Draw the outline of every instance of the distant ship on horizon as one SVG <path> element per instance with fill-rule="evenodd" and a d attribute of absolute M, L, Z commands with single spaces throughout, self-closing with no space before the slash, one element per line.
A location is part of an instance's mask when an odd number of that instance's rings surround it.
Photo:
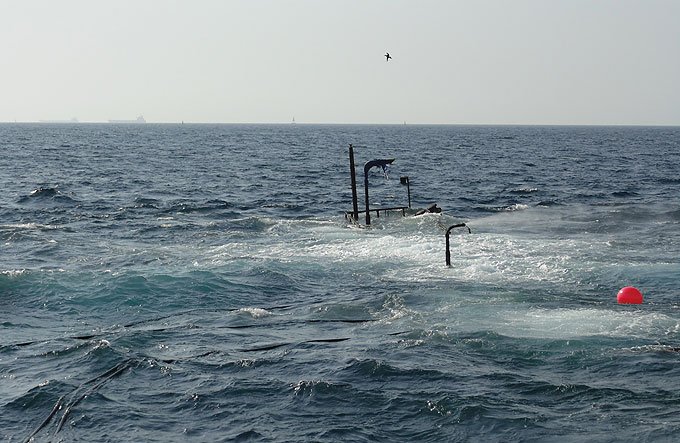
<path fill-rule="evenodd" d="M 146 121 L 142 115 L 140 115 L 134 120 L 108 120 L 109 123 L 146 123 Z"/>

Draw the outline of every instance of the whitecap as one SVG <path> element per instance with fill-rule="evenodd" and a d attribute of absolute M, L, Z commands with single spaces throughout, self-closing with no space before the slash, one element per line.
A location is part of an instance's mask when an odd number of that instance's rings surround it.
<path fill-rule="evenodd" d="M 265 309 L 253 307 L 244 307 L 246 308 L 241 308 L 236 311 L 236 312 L 249 314 L 252 318 L 260 318 L 267 317 L 272 315 L 274 314 Z"/>

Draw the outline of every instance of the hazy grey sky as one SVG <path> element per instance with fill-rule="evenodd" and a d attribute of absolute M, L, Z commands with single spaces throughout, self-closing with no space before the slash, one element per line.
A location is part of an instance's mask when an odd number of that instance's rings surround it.
<path fill-rule="evenodd" d="M 347 123 L 555 124 L 680 124 L 680 0 L 296 0 L 196 0 L 188 1 L 114 0 L 0 0 L 0 121 L 79 118 L 82 122 L 133 118 L 142 113 L 149 122 L 274 122 Z M 394 58 L 387 63 L 383 55 L 387 50 Z"/>

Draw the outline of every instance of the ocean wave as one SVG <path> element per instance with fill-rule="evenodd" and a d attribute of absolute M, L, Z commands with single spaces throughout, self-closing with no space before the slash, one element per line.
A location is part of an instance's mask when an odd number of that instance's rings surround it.
<path fill-rule="evenodd" d="M 291 387 L 295 396 L 304 396 L 308 397 L 315 396 L 332 396 L 343 397 L 348 394 L 348 391 L 352 391 L 352 388 L 350 384 L 346 383 L 329 382 L 321 380 L 301 380 L 291 385 Z"/>
<path fill-rule="evenodd" d="M 559 201 L 555 200 L 542 200 L 537 203 L 536 202 L 536 206 L 541 207 L 547 207 L 560 206 L 562 205 Z"/>
<path fill-rule="evenodd" d="M 24 275 L 30 272 L 26 269 L 6 269 L 8 270 L 4 270 L 0 271 L 0 275 L 10 278 L 16 278 Z"/>
<path fill-rule="evenodd" d="M 215 211 L 220 211 L 231 208 L 234 206 L 226 201 L 221 200 L 195 201 L 180 200 L 175 202 L 170 203 L 170 206 L 165 208 L 162 212 L 170 214 L 180 214 L 203 213 L 209 213 Z"/>
<path fill-rule="evenodd" d="M 61 194 L 60 193 L 57 189 L 55 186 L 55 188 L 47 187 L 39 187 L 32 191 L 29 196 L 33 198 L 49 197 L 53 197 Z"/>
<path fill-rule="evenodd" d="M 246 307 L 244 308 L 240 308 L 235 312 L 247 314 L 250 317 L 256 319 L 272 316 L 273 313 L 265 309 L 253 307 Z"/>
<path fill-rule="evenodd" d="M 0 230 L 15 231 L 42 231 L 61 230 L 74 231 L 67 227 L 61 225 L 51 224 L 44 224 L 32 222 L 25 223 L 5 224 L 0 225 Z"/>
<path fill-rule="evenodd" d="M 629 348 L 625 348 L 624 351 L 628 351 L 632 353 L 646 353 L 650 352 L 657 353 L 680 353 L 680 344 L 673 345 L 659 344 L 653 344 L 651 345 L 646 345 L 634 346 Z"/>
<path fill-rule="evenodd" d="M 668 220 L 676 221 L 680 221 L 680 209 L 676 209 L 678 210 L 673 210 L 665 212 L 662 213 L 662 217 Z"/>
<path fill-rule="evenodd" d="M 678 324 L 677 320 L 664 314 L 629 311 L 631 312 L 606 309 L 580 308 L 576 309 L 562 308 L 555 309 L 535 308 L 524 311 L 508 310 L 500 313 L 493 329 L 501 334 L 512 337 L 524 337 L 565 339 L 577 337 L 599 336 L 604 337 L 621 337 L 651 339 L 669 334 L 674 334 Z"/>
<path fill-rule="evenodd" d="M 485 208 L 490 212 L 509 212 L 522 211 L 528 209 L 529 207 L 530 206 L 526 204 L 517 203 L 507 206 L 500 206 L 488 208 Z"/>
<path fill-rule="evenodd" d="M 40 203 L 44 204 L 51 203 L 56 203 L 68 205 L 78 204 L 77 200 L 69 196 L 65 195 L 56 187 L 43 187 L 41 186 L 31 191 L 29 195 L 19 198 L 18 203 L 20 204 L 35 203 Z"/>
<path fill-rule="evenodd" d="M 530 194 L 538 192 L 539 190 L 538 188 L 534 187 L 525 186 L 525 187 L 516 188 L 509 190 L 509 193 L 514 194 Z"/>
<path fill-rule="evenodd" d="M 525 210 L 531 207 L 527 204 L 517 203 L 513 203 L 513 204 L 497 206 L 489 205 L 480 205 L 474 206 L 475 212 L 488 213 L 512 212 Z M 497 199 L 493 199 L 494 201 Z"/>
<path fill-rule="evenodd" d="M 74 387 L 71 384 L 62 380 L 55 379 L 45 380 L 36 383 L 27 391 L 13 398 L 6 398 L 2 400 L 6 401 L 4 407 L 10 410 L 23 413 L 28 410 L 50 410 L 60 397 Z M 23 426 L 27 426 L 26 422 Z"/>
<path fill-rule="evenodd" d="M 134 199 L 133 206 L 135 208 L 144 208 L 159 209 L 162 203 L 158 199 L 142 197 L 139 197 Z"/>
<path fill-rule="evenodd" d="M 396 377 L 400 377 L 418 380 L 434 380 L 442 378 L 445 373 L 441 371 L 425 369 L 417 367 L 400 367 L 392 363 L 386 361 L 373 359 L 353 359 L 345 364 L 341 372 L 352 374 L 352 376 L 367 377 L 374 379 L 387 379 Z"/>
<path fill-rule="evenodd" d="M 662 184 L 680 184 L 680 178 L 676 177 L 665 177 L 657 179 L 659 180 L 657 181 Z"/>
<path fill-rule="evenodd" d="M 611 193 L 611 196 L 617 198 L 625 198 L 636 197 L 640 195 L 638 192 L 634 191 L 615 191 Z"/>
<path fill-rule="evenodd" d="M 44 433 L 59 434 L 64 428 L 74 409 L 78 407 L 81 402 L 87 398 L 91 398 L 96 403 L 98 399 L 97 392 L 109 381 L 120 376 L 139 363 L 133 359 L 127 359 L 119 362 L 92 378 L 84 381 L 69 391 L 62 395 L 55 401 L 51 411 L 34 429 L 26 438 L 27 441 L 31 441 Z M 69 425 L 74 426 L 73 420 Z M 51 382 L 44 385 L 50 386 Z"/>

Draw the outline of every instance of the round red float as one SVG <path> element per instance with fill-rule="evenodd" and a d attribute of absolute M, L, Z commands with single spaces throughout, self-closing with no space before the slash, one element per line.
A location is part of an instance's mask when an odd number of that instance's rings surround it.
<path fill-rule="evenodd" d="M 620 304 L 643 304 L 643 295 L 636 287 L 628 286 L 623 288 L 618 292 L 617 297 L 617 302 Z"/>

